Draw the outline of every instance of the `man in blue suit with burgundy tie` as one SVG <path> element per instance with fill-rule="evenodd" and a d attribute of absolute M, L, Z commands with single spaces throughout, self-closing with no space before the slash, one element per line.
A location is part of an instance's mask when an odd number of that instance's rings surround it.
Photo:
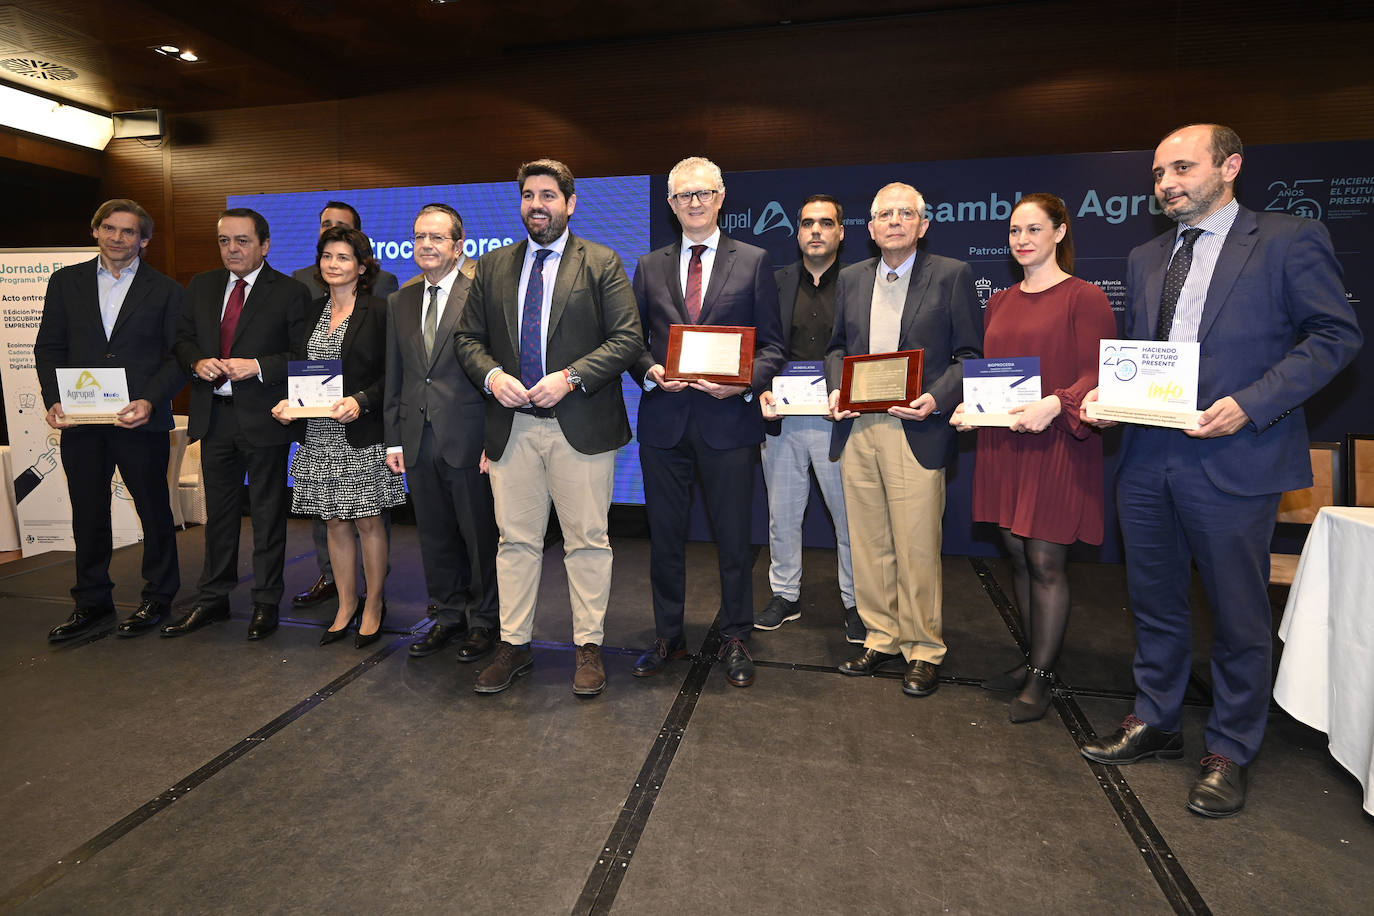
<path fill-rule="evenodd" d="M 656 632 L 656 645 L 641 657 L 633 672 L 640 678 L 658 673 L 669 659 L 687 654 L 683 629 L 685 594 L 685 550 L 694 479 L 699 473 L 718 547 L 721 588 L 721 654 L 730 684 L 743 687 L 753 682 L 755 668 L 744 644 L 753 628 L 751 528 L 754 469 L 765 428 L 757 399 L 785 362 L 776 286 L 768 253 L 723 235 L 716 223 L 726 193 L 720 168 L 709 160 L 695 157 L 681 160 L 668 175 L 669 203 L 683 229 L 683 239 L 640 258 L 632 283 L 649 347 L 630 371 L 646 391 L 640 405 L 637 432 L 651 538 L 651 576 Z M 675 381 L 665 378 L 670 327 L 674 324 L 753 326 L 756 334 L 750 386 L 721 385 L 707 380 Z"/>
<path fill-rule="evenodd" d="M 1117 497 L 1137 639 L 1134 673 L 1138 692 L 1133 711 L 1114 734 L 1083 746 L 1083 755 L 1102 764 L 1124 764 L 1155 756 L 1178 758 L 1183 752 L 1181 709 L 1191 667 L 1190 562 L 1196 562 L 1213 614 L 1213 706 L 1205 731 L 1207 753 L 1186 804 L 1192 812 L 1213 818 L 1236 814 L 1245 803 L 1247 768 L 1259 750 L 1267 718 L 1271 684 L 1272 623 L 1268 597 L 1269 547 L 1281 492 L 1312 485 L 1304 404 L 1354 358 L 1362 340 L 1325 225 L 1286 214 L 1252 212 L 1236 203 L 1233 187 L 1242 165 L 1242 144 L 1234 131 L 1220 125 L 1202 124 L 1184 127 L 1167 136 L 1154 153 L 1155 197 L 1178 227 L 1130 253 L 1125 337 L 1133 339 L 1200 343 L 1198 405 L 1203 410 L 1196 431 L 1129 425 L 1124 432 L 1117 472 Z"/>

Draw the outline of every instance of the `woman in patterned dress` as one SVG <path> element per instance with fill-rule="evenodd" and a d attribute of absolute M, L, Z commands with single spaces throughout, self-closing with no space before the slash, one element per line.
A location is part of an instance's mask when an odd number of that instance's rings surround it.
<path fill-rule="evenodd" d="M 1115 318 L 1105 295 L 1098 286 L 1072 276 L 1073 254 L 1069 217 L 1063 202 L 1055 195 L 1039 193 L 1022 197 L 1010 216 L 1009 239 L 1012 254 L 1025 273 L 1021 282 L 996 294 L 986 308 L 984 349 L 986 358 L 1039 357 L 1043 399 L 1011 411 L 1018 415 L 1010 428 L 986 427 L 979 429 L 973 487 L 973 519 L 997 524 L 1012 564 L 1016 601 L 1030 651 L 1025 663 L 983 683 L 989 689 L 1019 692 L 1008 714 L 1013 723 L 1043 718 L 1052 698 L 1053 669 L 1065 636 L 1070 606 L 1067 572 L 1068 549 L 1076 540 L 1100 545 L 1103 534 L 1103 464 L 1101 435 L 1079 419 L 1079 402 L 1097 383 L 1099 340 L 1116 336 Z M 952 413 L 951 424 L 965 431 L 963 403 Z"/>
<path fill-rule="evenodd" d="M 326 520 L 330 558 L 340 601 L 333 625 L 322 635 L 321 646 L 342 639 L 355 618 L 358 622 L 355 644 L 359 649 L 378 640 L 385 614 L 384 582 L 388 566 L 388 541 L 381 513 L 405 501 L 402 478 L 386 468 L 382 413 L 384 382 L 387 302 L 369 293 L 379 269 L 367 237 L 351 227 L 333 227 L 320 235 L 317 245 L 317 280 L 330 291 L 312 304 L 304 359 L 341 359 L 345 395 L 331 406 L 328 417 L 308 418 L 306 435 L 290 466 L 294 481 L 292 510 L 296 513 L 316 515 Z M 366 600 L 359 600 L 355 571 L 358 560 L 354 533 L 361 544 Z M 282 400 L 272 412 L 284 424 L 292 421 L 283 413 L 289 402 Z"/>

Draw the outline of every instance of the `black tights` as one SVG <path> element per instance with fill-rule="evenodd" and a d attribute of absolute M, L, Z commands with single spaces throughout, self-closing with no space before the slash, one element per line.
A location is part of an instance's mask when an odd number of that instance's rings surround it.
<path fill-rule="evenodd" d="M 1001 529 L 1002 539 L 1008 551 L 1013 570 L 1014 589 L 1023 633 L 1030 646 L 1029 664 L 1048 671 L 1053 669 L 1061 650 L 1068 622 L 1070 599 L 1066 571 L 1069 546 L 1019 536 L 1006 529 Z M 1049 681 L 1028 673 L 1020 695 L 1023 700 L 1036 701 L 1050 688 Z"/>

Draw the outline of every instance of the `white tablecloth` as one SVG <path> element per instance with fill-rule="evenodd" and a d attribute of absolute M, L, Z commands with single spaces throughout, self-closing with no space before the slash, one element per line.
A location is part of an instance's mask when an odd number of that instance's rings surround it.
<path fill-rule="evenodd" d="M 1364 787 L 1364 809 L 1374 815 L 1374 508 L 1328 507 L 1320 509 L 1303 550 L 1279 632 L 1285 644 L 1274 690 L 1275 701 L 1297 719 L 1328 734 L 1331 756 L 1356 776 Z"/>

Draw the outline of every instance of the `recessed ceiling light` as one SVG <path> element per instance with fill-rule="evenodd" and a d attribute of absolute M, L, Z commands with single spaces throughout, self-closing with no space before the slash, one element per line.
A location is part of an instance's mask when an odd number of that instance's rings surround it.
<path fill-rule="evenodd" d="M 178 47 L 170 45 L 163 45 L 155 49 L 162 53 L 167 54 L 177 54 L 181 51 Z"/>
<path fill-rule="evenodd" d="M 201 59 L 193 52 L 189 50 L 183 50 L 176 46 L 167 44 L 156 46 L 151 46 L 149 49 L 160 55 L 186 62 L 195 62 Z"/>
<path fill-rule="evenodd" d="M 195 62 L 199 60 L 198 56 L 194 53 L 188 50 L 189 51 L 182 51 L 178 56 L 181 60 L 189 62 Z"/>

